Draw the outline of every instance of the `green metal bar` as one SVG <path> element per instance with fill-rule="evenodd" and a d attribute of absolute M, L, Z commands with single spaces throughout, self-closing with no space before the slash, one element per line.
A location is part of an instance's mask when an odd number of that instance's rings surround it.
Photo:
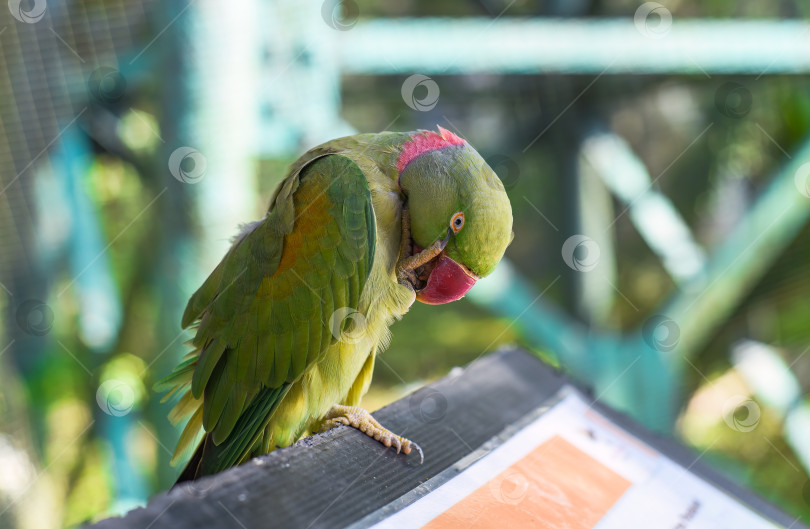
<path fill-rule="evenodd" d="M 552 356 L 566 369 L 582 380 L 588 380 L 591 374 L 589 353 L 591 346 L 587 328 L 579 322 L 571 318 L 543 300 L 546 293 L 560 278 L 553 278 L 540 293 L 514 268 L 508 258 L 504 258 L 496 269 L 491 275 L 479 280 L 466 298 L 486 308 L 490 311 L 512 319 L 528 342 L 536 349 L 540 349 Z"/>
<path fill-rule="evenodd" d="M 520 331 L 529 345 L 556 358 L 563 369 L 576 379 L 592 388 L 595 398 L 627 413 L 651 428 L 660 431 L 669 431 L 675 419 L 679 401 L 675 375 L 664 364 L 663 355 L 644 340 L 640 332 L 624 337 L 611 331 L 590 329 L 578 321 L 564 314 L 543 299 L 546 292 L 559 278 L 553 279 L 539 292 L 514 269 L 508 259 L 504 259 L 493 274 L 478 281 L 467 296 L 469 300 L 496 314 L 509 318 Z"/>
<path fill-rule="evenodd" d="M 810 140 L 806 140 L 802 147 L 780 171 L 750 210 L 720 245 L 707 263 L 705 279 L 698 278 L 667 303 L 661 313 L 675 321 L 681 330 L 677 353 L 687 357 L 692 356 L 709 340 L 711 333 L 738 305 L 790 243 L 810 217 L 810 199 L 806 180 L 810 173 L 810 166 L 802 167 L 810 161 Z M 676 355 L 670 355 L 670 363 L 681 364 L 681 359 Z"/>
<path fill-rule="evenodd" d="M 450 73 L 488 73 L 521 74 L 544 72 L 582 73 L 688 73 L 700 75 L 707 73 L 740 74 L 800 74 L 810 72 L 810 34 L 807 23 L 801 20 L 715 20 L 695 19 L 657 20 L 654 14 L 652 19 L 519 19 L 504 17 L 495 20 L 479 18 L 455 19 L 378 19 L 360 22 L 350 31 L 341 32 L 336 42 L 342 71 L 346 73 L 379 75 L 414 71 L 428 75 Z"/>
<path fill-rule="evenodd" d="M 582 145 L 582 155 L 618 199 L 624 204 L 629 218 L 652 251 L 661 258 L 662 264 L 672 278 L 680 285 L 688 283 L 703 272 L 706 259 L 705 252 L 694 239 L 690 229 L 670 200 L 656 188 L 647 169 L 625 140 L 613 133 L 600 133 L 589 136 Z M 609 230 L 616 221 L 609 219 Z"/>

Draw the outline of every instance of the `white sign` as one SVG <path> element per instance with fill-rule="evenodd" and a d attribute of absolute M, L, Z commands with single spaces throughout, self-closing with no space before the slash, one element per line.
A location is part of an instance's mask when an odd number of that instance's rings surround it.
<path fill-rule="evenodd" d="M 592 409 L 579 394 L 572 391 L 555 406 L 484 457 L 435 490 L 376 525 L 373 529 L 445 528 L 533 527 L 549 529 L 772 529 L 780 527 L 647 445 Z"/>

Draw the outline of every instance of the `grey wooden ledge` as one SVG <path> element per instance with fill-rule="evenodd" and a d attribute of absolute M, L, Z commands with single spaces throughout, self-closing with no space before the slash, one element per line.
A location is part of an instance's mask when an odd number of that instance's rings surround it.
<path fill-rule="evenodd" d="M 353 428 L 341 427 L 305 439 L 295 444 L 214 476 L 181 485 L 154 497 L 146 507 L 136 509 L 119 518 L 109 518 L 91 526 L 100 529 L 269 528 L 276 527 L 305 529 L 367 526 L 425 494 L 461 470 L 455 464 L 487 443 L 490 447 L 514 425 L 554 402 L 559 391 L 570 382 L 524 350 L 508 350 L 486 356 L 440 380 L 374 413 L 384 426 L 419 443 L 425 452 L 425 464 L 419 465 L 417 455 L 399 455 Z M 594 408 L 696 474 L 725 490 L 767 517 L 793 529 L 808 529 L 765 501 L 730 482 L 697 461 L 697 455 L 673 441 L 648 433 L 625 417 L 596 403 Z"/>

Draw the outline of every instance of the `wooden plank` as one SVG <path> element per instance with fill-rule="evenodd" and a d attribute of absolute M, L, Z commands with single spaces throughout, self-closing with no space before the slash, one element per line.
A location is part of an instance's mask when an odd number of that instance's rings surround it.
<path fill-rule="evenodd" d="M 91 527 L 98 529 L 172 529 L 280 527 L 301 528 L 367 527 L 434 489 L 462 470 L 455 464 L 484 445 L 490 450 L 526 421 L 557 401 L 562 387 L 571 385 L 563 376 L 522 350 L 511 350 L 488 355 L 374 414 L 384 425 L 418 442 L 425 451 L 425 464 L 418 465 L 418 457 L 398 455 L 356 430 L 344 426 L 303 440 L 293 446 L 253 460 L 244 465 L 158 494 L 146 507 L 133 510 L 121 518 L 106 519 Z M 648 432 L 628 418 L 593 401 L 593 408 L 698 476 L 724 490 L 767 517 L 793 529 L 808 529 L 760 498 L 730 482 L 699 462 L 697 454 L 674 441 Z"/>
<path fill-rule="evenodd" d="M 386 427 L 419 443 L 425 454 L 425 464 L 418 465 L 418 457 L 397 455 L 355 429 L 342 427 L 305 439 L 290 448 L 282 449 L 220 474 L 179 486 L 152 499 L 147 507 L 133 510 L 123 517 L 104 520 L 93 526 L 99 529 L 217 528 L 222 527 L 293 527 L 312 528 L 343 527 L 360 519 L 405 494 L 465 456 L 552 397 L 565 382 L 563 378 L 526 353 L 514 351 L 489 355 L 375 413 L 375 417 Z"/>

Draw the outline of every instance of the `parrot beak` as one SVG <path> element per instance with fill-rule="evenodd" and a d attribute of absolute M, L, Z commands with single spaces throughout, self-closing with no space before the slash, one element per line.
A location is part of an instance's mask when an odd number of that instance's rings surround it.
<path fill-rule="evenodd" d="M 478 277 L 466 268 L 449 257 L 443 251 L 434 259 L 435 265 L 431 271 L 424 288 L 417 293 L 416 299 L 423 303 L 432 305 L 448 303 L 460 299 L 473 287 Z"/>

